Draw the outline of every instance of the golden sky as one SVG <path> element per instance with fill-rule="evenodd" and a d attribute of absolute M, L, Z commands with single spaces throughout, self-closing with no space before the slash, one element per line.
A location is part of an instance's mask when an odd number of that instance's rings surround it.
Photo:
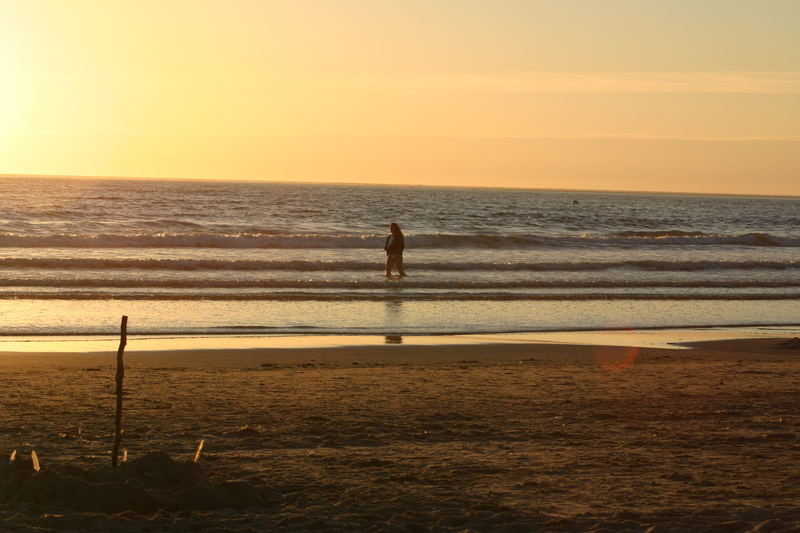
<path fill-rule="evenodd" d="M 156 0 L 0 0 L 0 173 L 252 179 L 774 194 L 800 194 L 800 2 L 793 0 Z"/>

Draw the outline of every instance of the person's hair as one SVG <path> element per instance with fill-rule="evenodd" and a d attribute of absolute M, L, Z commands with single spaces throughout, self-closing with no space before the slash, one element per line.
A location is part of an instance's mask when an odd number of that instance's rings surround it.
<path fill-rule="evenodd" d="M 403 234 L 399 226 L 396 222 L 392 222 L 391 224 L 390 222 L 390 230 L 393 235 L 403 235 Z"/>

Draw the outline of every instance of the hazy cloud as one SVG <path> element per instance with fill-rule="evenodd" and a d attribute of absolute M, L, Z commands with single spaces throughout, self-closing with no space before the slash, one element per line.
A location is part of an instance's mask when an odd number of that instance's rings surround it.
<path fill-rule="evenodd" d="M 707 72 L 628 72 L 586 73 L 527 72 L 491 75 L 476 74 L 419 76 L 392 78 L 364 78 L 353 80 L 360 88 L 422 93 L 675 93 L 700 94 L 704 93 L 735 94 L 800 94 L 800 72 L 790 71 L 778 72 L 725 71 Z"/>

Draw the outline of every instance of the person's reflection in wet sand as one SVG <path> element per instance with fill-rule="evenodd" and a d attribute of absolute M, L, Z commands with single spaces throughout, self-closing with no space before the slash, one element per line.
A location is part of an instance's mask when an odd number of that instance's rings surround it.
<path fill-rule="evenodd" d="M 389 331 L 402 326 L 403 319 L 402 306 L 402 301 L 399 299 L 392 298 L 385 300 L 385 308 L 384 306 L 385 314 L 385 326 Z"/>
<path fill-rule="evenodd" d="M 385 301 L 385 327 L 390 330 L 401 327 L 402 323 L 402 301 L 398 299 L 389 299 Z M 385 336 L 385 344 L 402 344 L 402 336 L 395 334 Z"/>

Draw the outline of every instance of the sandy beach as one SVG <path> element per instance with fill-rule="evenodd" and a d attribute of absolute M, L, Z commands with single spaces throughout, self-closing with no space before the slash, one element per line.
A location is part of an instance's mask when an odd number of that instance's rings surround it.
<path fill-rule="evenodd" d="M 330 531 L 795 531 L 800 529 L 800 416 L 800 349 L 780 347 L 781 338 L 698 343 L 691 350 L 555 344 L 431 346 L 366 346 L 327 348 L 137 352 L 132 345 L 126 354 L 124 440 L 130 465 L 150 451 L 164 451 L 180 464 L 190 459 L 199 440 L 206 440 L 200 463 L 205 489 L 235 486 L 248 494 L 247 507 L 194 497 L 165 510 L 100 512 L 101 503 L 50 493 L 16 490 L 0 478 L 0 529 L 11 531 Z M 43 469 L 36 476 L 92 478 L 87 473 L 109 470 L 113 428 L 114 353 L 22 353 L 0 352 L 0 452 L 26 459 L 35 448 Z"/>

